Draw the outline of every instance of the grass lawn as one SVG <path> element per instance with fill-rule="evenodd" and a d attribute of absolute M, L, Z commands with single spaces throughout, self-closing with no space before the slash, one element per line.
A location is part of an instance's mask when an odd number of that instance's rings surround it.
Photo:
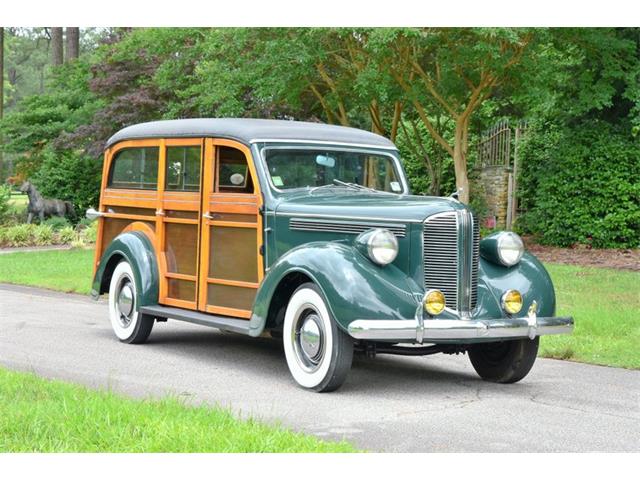
<path fill-rule="evenodd" d="M 640 369 L 640 273 L 610 269 L 551 264 L 546 264 L 556 288 L 558 315 L 572 315 L 576 323 L 573 335 L 544 336 L 541 341 L 541 356 L 569 359 L 590 363 Z"/>
<path fill-rule="evenodd" d="M 93 249 L 72 249 L 70 250 L 60 250 L 36 252 L 19 252 L 0 255 L 0 282 L 42 287 L 67 292 L 75 292 L 85 294 L 91 293 Z"/>
<path fill-rule="evenodd" d="M 27 209 L 28 201 L 28 196 L 25 194 L 20 194 L 12 193 L 9 202 L 12 206 L 12 209 L 16 212 L 21 212 Z"/>
<path fill-rule="evenodd" d="M 106 391 L 96 391 L 63 382 L 46 380 L 29 373 L 21 373 L 0 369 L 0 452 L 355 452 L 354 448 L 346 442 L 336 443 L 322 441 L 311 436 L 295 433 L 281 427 L 271 426 L 255 421 L 238 420 L 226 410 L 207 407 L 191 407 L 174 398 L 159 400 L 134 400 Z"/>
<path fill-rule="evenodd" d="M 573 335 L 546 336 L 542 338 L 540 356 L 580 361 L 598 364 L 640 369 L 640 273 L 599 268 L 551 264 L 546 264 L 555 284 L 558 303 L 557 315 L 572 315 L 577 323 Z M 0 282 L 4 282 L 46 287 L 67 292 L 89 293 L 92 276 L 92 266 L 93 250 L 71 250 L 65 251 L 31 252 L 0 255 Z"/>

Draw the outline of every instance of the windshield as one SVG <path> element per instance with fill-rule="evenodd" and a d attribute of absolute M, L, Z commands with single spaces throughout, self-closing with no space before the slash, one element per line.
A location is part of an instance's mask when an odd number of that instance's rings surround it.
<path fill-rule="evenodd" d="M 403 188 L 399 174 L 396 170 L 393 160 L 390 156 L 365 152 L 340 151 L 316 149 L 281 149 L 274 148 L 265 150 L 265 158 L 269 175 L 273 186 L 281 190 L 309 187 L 314 188 L 330 185 L 341 187 L 351 186 L 357 188 L 363 187 L 380 191 L 395 193 L 403 193 Z"/>

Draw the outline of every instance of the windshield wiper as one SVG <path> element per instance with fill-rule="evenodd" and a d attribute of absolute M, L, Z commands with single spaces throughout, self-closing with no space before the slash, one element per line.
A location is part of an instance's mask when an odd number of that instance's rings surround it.
<path fill-rule="evenodd" d="M 348 183 L 337 179 L 333 179 L 332 183 L 319 186 L 311 188 L 309 192 L 312 193 L 318 190 L 328 188 L 333 188 L 337 186 L 355 189 L 359 190 L 362 188 L 366 188 L 353 183 Z"/>
<path fill-rule="evenodd" d="M 341 180 L 337 179 L 333 179 L 331 184 L 327 184 L 311 188 L 309 192 L 312 193 L 320 189 L 328 188 L 332 188 L 337 186 L 349 188 L 359 191 L 365 191 L 378 194 L 392 195 L 396 195 L 396 193 L 379 190 L 369 187 L 364 186 L 356 183 L 349 182 L 345 182 Z"/>

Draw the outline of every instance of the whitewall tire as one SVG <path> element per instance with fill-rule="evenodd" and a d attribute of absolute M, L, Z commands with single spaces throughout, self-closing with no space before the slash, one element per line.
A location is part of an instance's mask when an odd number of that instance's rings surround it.
<path fill-rule="evenodd" d="M 333 391 L 340 387 L 346 378 L 351 366 L 353 355 L 353 339 L 337 327 L 336 322 L 332 319 L 322 294 L 318 287 L 312 283 L 305 283 L 294 292 L 289 301 L 285 314 L 283 333 L 283 344 L 288 367 L 295 381 L 302 387 L 320 392 Z"/>
<path fill-rule="evenodd" d="M 154 323 L 154 317 L 138 313 L 138 291 L 135 283 L 133 271 L 128 262 L 122 261 L 116 267 L 113 272 L 110 284 L 108 304 L 110 321 L 115 334 L 120 341 L 127 343 L 144 343 L 148 338 Z"/>

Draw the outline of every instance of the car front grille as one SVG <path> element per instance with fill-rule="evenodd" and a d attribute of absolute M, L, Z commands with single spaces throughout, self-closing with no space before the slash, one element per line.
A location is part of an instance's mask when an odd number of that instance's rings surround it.
<path fill-rule="evenodd" d="M 423 241 L 424 283 L 426 289 L 440 289 L 445 296 L 447 308 L 461 312 L 469 312 L 475 308 L 477 301 L 478 262 L 479 256 L 479 228 L 470 212 L 465 210 L 437 214 L 429 217 L 424 221 Z"/>

